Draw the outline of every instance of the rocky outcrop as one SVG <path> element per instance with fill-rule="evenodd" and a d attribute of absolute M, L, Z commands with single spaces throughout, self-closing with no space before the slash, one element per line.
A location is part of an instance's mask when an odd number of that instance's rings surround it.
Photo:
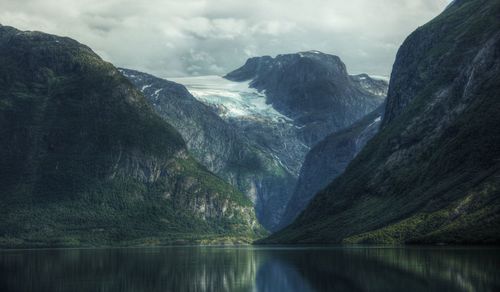
<path fill-rule="evenodd" d="M 113 65 L 105 62 L 87 47 L 71 39 L 37 32 L 23 32 L 10 27 L 0 26 L 0 118 L 1 130 L 0 153 L 2 158 L 0 165 L 0 204 L 4 211 L 0 216 L 0 244 L 6 246 L 41 246 L 124 245 L 144 244 L 150 241 L 167 244 L 176 241 L 194 241 L 206 238 L 236 238 L 247 241 L 263 233 L 255 217 L 251 202 L 240 193 L 211 173 L 192 159 L 180 134 L 171 126 L 156 115 L 146 100 Z"/>
<path fill-rule="evenodd" d="M 470 0 L 454 2 L 439 16 L 410 35 L 399 50 L 393 69 L 385 114 L 380 131 L 355 158 L 343 174 L 316 195 L 307 208 L 290 226 L 269 238 L 266 242 L 318 243 L 322 242 L 375 243 L 500 243 L 500 184 L 498 178 L 500 174 L 500 121 L 498 96 L 500 92 L 500 5 L 499 1 Z"/>

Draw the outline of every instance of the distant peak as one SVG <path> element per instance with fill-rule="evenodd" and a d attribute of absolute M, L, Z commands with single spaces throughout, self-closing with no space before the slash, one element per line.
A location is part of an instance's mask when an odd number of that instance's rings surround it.
<path fill-rule="evenodd" d="M 280 54 L 275 57 L 267 56 L 249 58 L 243 66 L 225 75 L 224 78 L 234 81 L 243 81 L 255 79 L 259 75 L 275 68 L 281 68 L 298 64 L 302 66 L 309 66 L 309 69 L 314 68 L 322 68 L 330 72 L 336 72 L 347 76 L 345 65 L 338 56 L 321 52 L 317 50 L 311 50 L 295 53 Z"/>

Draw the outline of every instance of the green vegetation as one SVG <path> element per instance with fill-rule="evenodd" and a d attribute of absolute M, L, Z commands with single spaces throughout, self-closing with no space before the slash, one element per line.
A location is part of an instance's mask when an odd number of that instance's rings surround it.
<path fill-rule="evenodd" d="M 457 2 L 438 17 L 412 34 L 401 47 L 394 68 L 383 127 L 349 166 L 344 174 L 335 180 L 323 191 L 318 194 L 309 206 L 291 226 L 269 238 L 265 242 L 321 243 L 326 242 L 405 243 L 500 243 L 498 178 L 500 174 L 500 104 L 497 99 L 500 92 L 500 70 L 495 49 L 499 44 L 500 18 L 500 3 L 496 1 L 475 0 Z M 454 210 L 462 205 L 470 206 L 456 214 Z"/>
<path fill-rule="evenodd" d="M 500 230 L 500 222 L 498 219 L 500 212 L 500 199 L 497 194 L 499 190 L 499 185 L 497 181 L 496 186 L 492 184 L 487 184 L 483 185 L 483 189 L 479 191 L 475 191 L 455 202 L 446 208 L 429 213 L 421 212 L 399 222 L 380 229 L 357 235 L 344 239 L 342 243 L 355 244 L 400 244 L 409 242 L 414 243 L 439 242 L 440 239 L 444 242 L 467 243 L 495 243 L 497 235 L 491 233 Z"/>
<path fill-rule="evenodd" d="M 0 26 L 0 146 L 0 208 L 0 245 L 8 247 L 79 246 L 230 242 L 248 242 L 264 234 L 253 213 L 251 201 L 193 160 L 187 152 L 184 141 L 177 131 L 154 113 L 142 95 L 110 64 L 103 61 L 88 48 L 73 40 L 35 32 L 21 32 L 13 28 Z"/>

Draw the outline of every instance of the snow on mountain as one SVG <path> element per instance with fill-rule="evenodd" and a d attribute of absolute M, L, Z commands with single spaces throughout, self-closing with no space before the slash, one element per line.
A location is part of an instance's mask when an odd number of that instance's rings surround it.
<path fill-rule="evenodd" d="M 259 92 L 255 89 L 249 87 L 249 82 L 238 82 L 230 81 L 219 76 L 198 76 L 194 77 L 168 78 L 170 80 L 182 84 L 189 90 L 192 95 L 200 101 L 211 106 L 216 106 L 219 110 L 219 114 L 224 118 L 248 118 L 268 120 L 275 122 L 286 122 L 290 119 L 273 109 L 272 105 L 266 103 L 266 97 L 264 92 Z"/>
<path fill-rule="evenodd" d="M 375 75 L 370 75 L 368 76 L 372 78 L 372 79 L 385 81 L 385 82 L 389 83 L 390 82 L 390 78 L 389 76 Z"/>
<path fill-rule="evenodd" d="M 260 92 L 249 86 L 250 81 L 231 81 L 219 76 L 199 76 L 196 77 L 168 78 L 170 80 L 184 85 L 197 100 L 209 106 L 223 119 L 236 128 L 250 140 L 255 142 L 262 150 L 269 153 L 287 170 L 293 175 L 297 176 L 306 153 L 310 148 L 299 139 L 299 129 L 293 120 L 277 111 L 272 105 L 266 103 L 267 98 L 264 90 Z"/>

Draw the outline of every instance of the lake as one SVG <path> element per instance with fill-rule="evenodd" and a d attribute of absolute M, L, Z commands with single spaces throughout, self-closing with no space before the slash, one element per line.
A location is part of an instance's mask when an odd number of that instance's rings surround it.
<path fill-rule="evenodd" d="M 0 250 L 0 291 L 235 291 L 268 291 L 272 292 L 287 291 L 383 291 L 500 291 L 500 248 L 424 247 L 265 247 L 243 246 L 239 247 L 172 247 L 150 248 L 12 250 Z"/>

